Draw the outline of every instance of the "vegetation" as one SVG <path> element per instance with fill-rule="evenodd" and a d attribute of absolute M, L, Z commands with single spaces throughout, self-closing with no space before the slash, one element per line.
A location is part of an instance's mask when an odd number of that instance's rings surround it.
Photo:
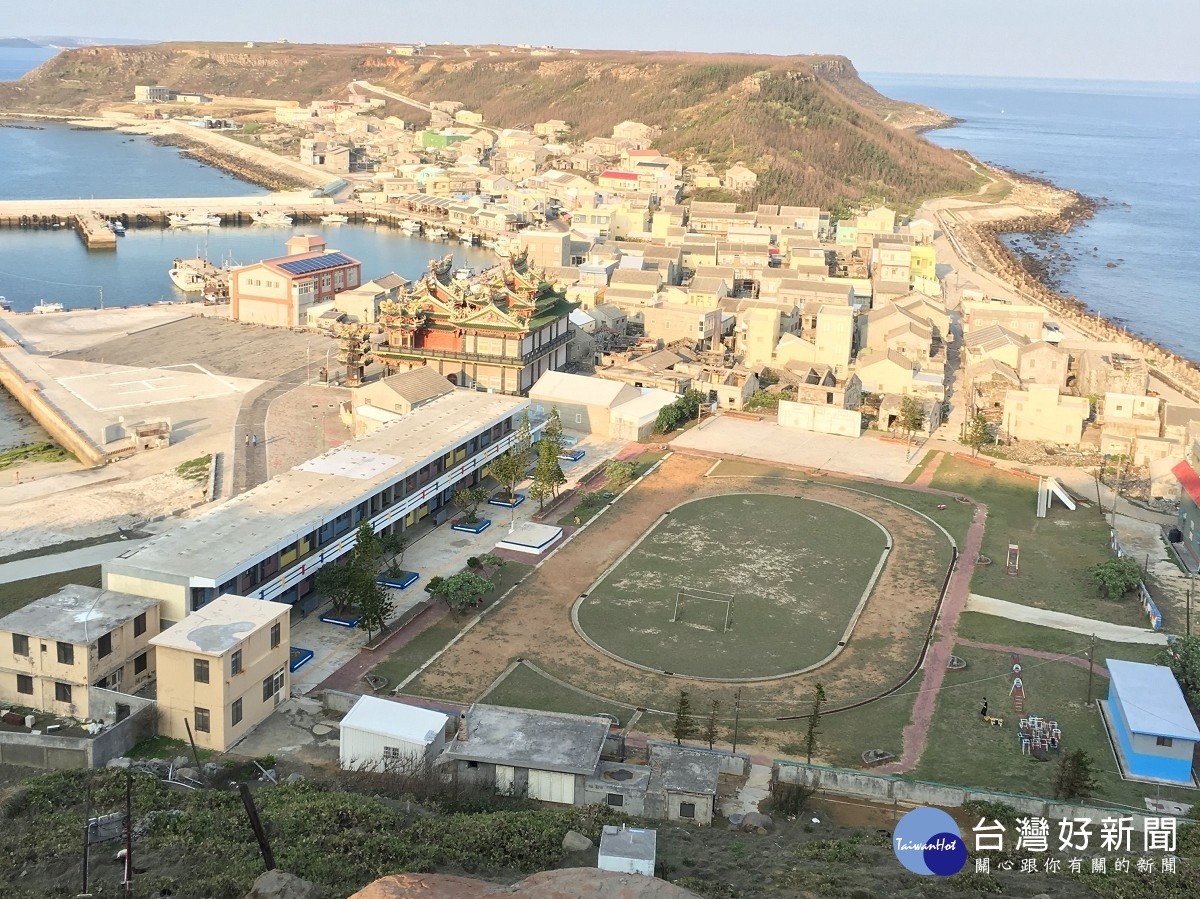
<path fill-rule="evenodd" d="M 462 489 L 455 493 L 452 501 L 463 515 L 462 522 L 468 525 L 475 525 L 479 522 L 478 508 L 487 498 L 487 492 L 482 487 L 472 487 Z"/>
<path fill-rule="evenodd" d="M 389 592 L 377 582 L 385 550 L 383 538 L 376 534 L 369 520 L 364 518 L 358 526 L 355 546 L 343 562 L 324 565 L 317 573 L 316 586 L 318 593 L 331 601 L 335 613 L 344 614 L 357 608 L 359 619 L 358 626 L 367 631 L 369 641 L 374 633 L 382 631 L 395 608 Z"/>
<path fill-rule="evenodd" d="M 701 732 L 701 738 L 708 743 L 709 749 L 712 749 L 715 743 L 719 738 L 719 728 L 720 722 L 718 717 L 720 706 L 720 701 L 714 698 L 710 700 L 710 708 Z"/>
<path fill-rule="evenodd" d="M 185 480 L 200 483 L 207 482 L 212 462 L 213 455 L 209 454 L 183 462 L 175 468 L 175 473 Z"/>
<path fill-rule="evenodd" d="M 1128 556 L 1111 558 L 1091 567 L 1089 571 L 1089 575 L 1102 594 L 1112 601 L 1120 600 L 1140 583 L 1142 575 L 1141 566 L 1136 560 Z"/>
<path fill-rule="evenodd" d="M 754 392 L 744 403 L 744 409 L 747 411 L 764 411 L 773 412 L 777 411 L 780 401 L 784 397 L 778 392 L 768 392 L 767 390 L 759 389 Z"/>
<path fill-rule="evenodd" d="M 925 426 L 926 416 L 924 407 L 918 399 L 910 395 L 906 395 L 902 398 L 897 421 L 898 427 L 906 436 L 907 441 L 911 444 L 913 436 Z"/>
<path fill-rule="evenodd" d="M 1054 783 L 1054 798 L 1071 801 L 1089 799 L 1097 785 L 1093 763 L 1087 751 L 1083 749 L 1065 751 L 1060 760 Z"/>
<path fill-rule="evenodd" d="M 692 713 L 689 692 L 681 689 L 671 729 L 671 734 L 677 744 L 681 744 L 683 740 L 696 736 L 700 731 Z"/>
<path fill-rule="evenodd" d="M 0 471 L 20 464 L 31 463 L 50 463 L 74 459 L 73 455 L 63 448 L 53 442 L 41 442 L 14 447 L 0 452 Z"/>
<path fill-rule="evenodd" d="M 1184 636 L 1175 640 L 1172 644 L 1162 650 L 1157 661 L 1170 667 L 1186 697 L 1193 706 L 1200 707 L 1200 636 Z"/>
<path fill-rule="evenodd" d="M 424 589 L 433 596 L 444 599 L 453 611 L 458 612 L 481 605 L 484 597 L 495 588 L 492 581 L 468 569 L 448 577 L 435 576 L 426 584 Z"/>
<path fill-rule="evenodd" d="M 567 480 L 561 468 L 559 457 L 564 448 L 564 439 L 561 421 L 557 408 L 554 408 L 542 430 L 537 446 L 538 457 L 530 490 L 530 495 L 539 500 L 540 508 L 544 512 L 546 498 L 556 497 L 558 490 Z"/>
<path fill-rule="evenodd" d="M 516 495 L 516 484 L 524 478 L 528 469 L 532 450 L 531 425 L 527 414 L 522 419 L 517 429 L 513 443 L 509 449 L 490 463 L 489 472 L 505 489 L 508 500 L 512 502 Z"/>
<path fill-rule="evenodd" d="M 632 481 L 634 477 L 634 463 L 623 461 L 612 461 L 605 468 L 605 485 L 607 490 L 615 494 L 624 490 Z"/>
<path fill-rule="evenodd" d="M 977 413 L 968 421 L 963 442 L 972 449 L 972 457 L 977 457 L 980 448 L 991 439 L 989 424 L 985 416 L 981 413 Z"/>
<path fill-rule="evenodd" d="M 684 425 L 698 417 L 700 404 L 706 401 L 705 395 L 695 390 L 688 390 L 681 397 L 670 404 L 661 408 L 654 428 L 657 433 L 668 433 Z"/>
<path fill-rule="evenodd" d="M 822 684 L 819 682 L 814 685 L 812 707 L 808 719 L 805 738 L 805 748 L 807 763 L 811 765 L 813 753 L 817 746 L 819 735 L 821 731 L 819 725 L 822 707 L 826 700 L 826 695 Z"/>

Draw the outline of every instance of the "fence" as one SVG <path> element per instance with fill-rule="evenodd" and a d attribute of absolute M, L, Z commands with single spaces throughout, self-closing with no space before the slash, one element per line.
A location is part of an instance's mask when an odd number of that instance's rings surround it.
<path fill-rule="evenodd" d="M 1157 631 L 1162 629 L 1163 619 L 1161 612 L 1154 601 L 1144 582 L 1140 579 L 1138 585 L 1139 598 L 1148 617 L 1152 628 Z M 1115 530 L 1110 530 L 1110 545 L 1119 558 L 1129 555 L 1122 546 Z"/>
<path fill-rule="evenodd" d="M 1005 804 L 1024 814 L 1048 819 L 1095 818 L 1111 817 L 1116 811 L 1134 819 L 1136 827 L 1143 827 L 1146 812 L 1120 807 L 1087 806 L 1047 799 L 911 780 L 844 769 L 777 760 L 773 765 L 772 783 L 796 784 L 818 791 L 857 798 L 884 804 L 956 808 L 974 800 Z"/>

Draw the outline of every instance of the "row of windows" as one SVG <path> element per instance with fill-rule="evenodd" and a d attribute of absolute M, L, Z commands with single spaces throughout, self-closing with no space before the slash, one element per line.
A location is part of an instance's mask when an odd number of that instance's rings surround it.
<path fill-rule="evenodd" d="M 27 695 L 32 695 L 34 691 L 32 675 L 16 674 L 16 687 L 18 694 Z M 55 697 L 57 701 L 69 703 L 72 701 L 72 685 L 60 682 L 55 682 Z M 148 652 L 143 652 L 134 658 L 134 671 L 135 675 L 145 672 L 148 666 Z M 122 669 L 117 669 L 108 679 L 111 685 L 119 684 Z"/>
<path fill-rule="evenodd" d="M 263 701 L 268 702 L 283 688 L 285 672 L 282 668 L 263 681 Z M 209 709 L 200 707 L 194 707 L 193 714 L 194 727 L 197 732 L 211 733 L 211 713 Z M 231 726 L 237 726 L 243 719 L 243 701 L 241 697 L 231 702 Z"/>
<path fill-rule="evenodd" d="M 195 658 L 194 663 L 194 682 L 208 684 L 210 680 L 210 663 L 208 659 Z M 230 676 L 235 677 L 243 672 L 243 650 L 239 648 L 231 653 L 230 660 Z M 270 646 L 273 650 L 281 644 L 281 624 L 277 622 L 270 628 Z"/>
<path fill-rule="evenodd" d="M 30 656 L 30 639 L 28 635 L 13 633 L 12 638 L 13 655 L 26 657 Z M 60 664 L 69 665 L 74 665 L 74 645 L 63 641 L 57 641 L 57 659 Z M 100 636 L 97 641 L 97 653 L 99 658 L 104 658 L 112 653 L 112 632 Z M 142 613 L 134 618 L 134 638 L 144 635 L 147 629 L 146 613 Z"/>

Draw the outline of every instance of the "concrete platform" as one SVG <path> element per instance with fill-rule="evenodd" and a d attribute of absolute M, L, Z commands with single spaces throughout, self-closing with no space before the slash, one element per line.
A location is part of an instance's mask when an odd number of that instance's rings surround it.
<path fill-rule="evenodd" d="M 496 549 L 503 549 L 534 556 L 541 556 L 562 538 L 563 528 L 556 526 L 526 521 L 517 526 L 512 532 L 496 544 Z"/>

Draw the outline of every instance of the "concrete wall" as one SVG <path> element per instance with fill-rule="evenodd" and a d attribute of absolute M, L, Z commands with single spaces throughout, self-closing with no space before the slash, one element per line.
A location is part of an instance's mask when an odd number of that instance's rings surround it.
<path fill-rule="evenodd" d="M 778 411 L 778 421 L 781 426 L 857 438 L 861 434 L 862 414 L 856 410 L 850 410 L 829 406 L 780 400 Z"/>
<path fill-rule="evenodd" d="M 874 802 L 937 806 L 945 808 L 958 807 L 969 801 L 985 801 L 1005 804 L 1024 814 L 1054 819 L 1081 817 L 1101 818 L 1111 816 L 1114 810 L 1055 802 L 1051 800 L 901 779 L 884 775 L 873 775 L 862 772 L 776 760 L 773 767 L 773 780 L 799 784 L 825 792 L 864 798 Z M 1133 817 L 1137 828 L 1143 826 L 1144 815 L 1123 810 L 1121 814 Z"/>
<path fill-rule="evenodd" d="M 118 704 L 129 708 L 129 716 L 96 737 L 82 737 L 0 731 L 0 763 L 50 770 L 102 767 L 110 760 L 124 755 L 131 747 L 157 734 L 157 714 L 155 701 L 92 687 L 89 694 L 89 702 L 96 718 L 111 721 L 116 719 Z"/>
<path fill-rule="evenodd" d="M 72 422 L 41 394 L 40 386 L 33 382 L 28 382 L 11 361 L 0 352 L 0 383 L 59 444 L 72 453 L 84 464 L 99 465 L 107 461 L 106 453 L 90 438 L 77 429 Z"/>

